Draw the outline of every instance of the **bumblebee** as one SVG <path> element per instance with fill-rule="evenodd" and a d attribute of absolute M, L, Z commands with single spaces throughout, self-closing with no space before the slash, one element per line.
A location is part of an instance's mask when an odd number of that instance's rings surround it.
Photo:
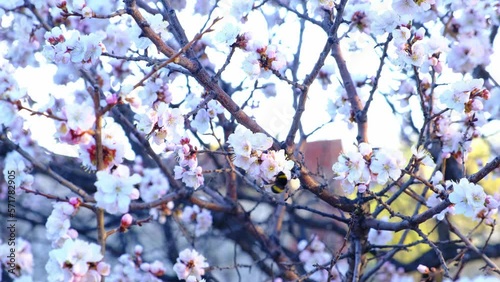
<path fill-rule="evenodd" d="M 281 171 L 276 175 L 275 181 L 271 187 L 272 192 L 278 194 L 284 191 L 286 186 L 288 182 L 287 176 Z"/>

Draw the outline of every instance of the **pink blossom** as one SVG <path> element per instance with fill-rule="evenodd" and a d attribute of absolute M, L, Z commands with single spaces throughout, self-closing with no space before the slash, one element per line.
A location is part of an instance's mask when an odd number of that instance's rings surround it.
<path fill-rule="evenodd" d="M 201 276 L 205 274 L 205 269 L 210 265 L 206 262 L 206 258 L 195 250 L 191 249 L 186 249 L 179 253 L 179 258 L 178 256 L 177 261 L 174 265 L 173 268 L 177 275 L 178 279 L 186 279 L 187 277 L 192 275 L 196 277 L 196 279 L 200 280 Z"/>
<path fill-rule="evenodd" d="M 100 171 L 96 172 L 97 178 L 95 185 L 97 189 L 95 196 L 97 202 L 97 206 L 106 209 L 107 212 L 114 214 L 120 213 L 122 214 L 128 212 L 131 200 L 136 199 L 139 194 L 134 192 L 134 190 L 138 190 L 133 186 L 140 182 L 140 176 L 136 174 L 130 176 L 128 167 L 122 166 L 118 166 L 118 168 L 111 174 L 105 171 Z"/>

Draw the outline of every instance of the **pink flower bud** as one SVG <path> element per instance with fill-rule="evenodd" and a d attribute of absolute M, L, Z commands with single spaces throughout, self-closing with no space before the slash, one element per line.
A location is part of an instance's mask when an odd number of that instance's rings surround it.
<path fill-rule="evenodd" d="M 372 152 L 372 148 L 370 144 L 366 143 L 362 143 L 358 145 L 359 151 L 363 156 L 367 156 L 371 154 Z"/>
<path fill-rule="evenodd" d="M 67 1 L 63 0 L 61 1 L 57 1 L 56 6 L 61 9 L 65 9 L 67 5 Z"/>
<path fill-rule="evenodd" d="M 490 97 L 491 96 L 489 91 L 487 89 L 483 89 L 481 93 L 481 97 L 486 100 L 488 100 Z"/>
<path fill-rule="evenodd" d="M 442 71 L 442 67 L 443 69 L 441 61 L 438 61 L 436 65 L 434 67 L 434 71 L 435 69 L 436 73 L 441 73 Z"/>
<path fill-rule="evenodd" d="M 181 145 L 189 144 L 190 143 L 190 139 L 187 137 L 185 137 L 181 139 L 180 142 Z"/>
<path fill-rule="evenodd" d="M 139 255 L 141 255 L 143 251 L 143 247 L 140 245 L 136 245 L 134 248 L 134 254 L 138 256 Z"/>
<path fill-rule="evenodd" d="M 133 170 L 134 172 L 139 174 L 143 174 L 143 166 L 139 164 L 134 164 L 133 166 Z"/>
<path fill-rule="evenodd" d="M 68 202 L 76 209 L 80 206 L 81 202 L 79 198 L 75 197 L 71 197 Z"/>
<path fill-rule="evenodd" d="M 487 195 L 485 199 L 485 203 L 487 208 L 491 210 L 491 209 L 495 209 L 499 207 L 500 203 L 492 196 L 491 195 Z"/>
<path fill-rule="evenodd" d="M 127 213 L 123 215 L 121 219 L 121 223 L 120 228 L 123 228 L 125 230 L 129 228 L 132 224 L 133 220 L 133 217 L 128 213 Z"/>
<path fill-rule="evenodd" d="M 439 61 L 436 57 L 432 57 L 432 55 L 429 59 L 429 61 L 430 65 L 435 66 L 438 64 Z"/>
<path fill-rule="evenodd" d="M 184 144 L 182 148 L 182 151 L 184 155 L 187 155 L 190 151 L 189 145 L 188 144 Z"/>
<path fill-rule="evenodd" d="M 118 100 L 118 96 L 116 94 L 112 94 L 107 97 L 106 98 L 106 103 L 109 105 L 113 105 L 117 104 Z"/>

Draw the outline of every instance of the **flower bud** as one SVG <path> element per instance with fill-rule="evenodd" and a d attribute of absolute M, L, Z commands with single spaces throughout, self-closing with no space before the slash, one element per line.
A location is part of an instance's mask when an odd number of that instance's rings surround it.
<path fill-rule="evenodd" d="M 94 13 L 90 7 L 86 6 L 82 9 L 82 16 L 85 18 L 92 18 L 94 14 Z"/>
<path fill-rule="evenodd" d="M 441 61 L 438 61 L 434 67 L 435 72 L 437 73 L 441 73 L 443 68 L 442 65 Z"/>
<path fill-rule="evenodd" d="M 495 209 L 499 207 L 500 203 L 492 196 L 491 195 L 487 195 L 485 199 L 485 204 L 487 208 L 491 210 L 491 209 Z"/>
<path fill-rule="evenodd" d="M 371 154 L 372 152 L 372 148 L 370 144 L 366 143 L 362 142 L 364 143 L 359 144 L 358 149 L 359 147 L 359 151 L 363 156 L 367 156 Z"/>
<path fill-rule="evenodd" d="M 292 178 L 289 182 L 289 186 L 291 190 L 297 190 L 300 186 L 300 180 L 297 178 Z"/>
<path fill-rule="evenodd" d="M 116 94 L 112 94 L 106 97 L 106 103 L 109 105 L 113 105 L 117 104 L 118 100 L 118 96 Z"/>
<path fill-rule="evenodd" d="M 123 232 L 124 232 L 132 225 L 133 221 L 133 217 L 128 213 L 127 213 L 123 215 L 121 219 L 120 231 Z"/>
<path fill-rule="evenodd" d="M 81 202 L 79 198 L 75 197 L 71 197 L 68 202 L 76 209 L 80 206 Z"/>
<path fill-rule="evenodd" d="M 417 268 L 418 271 L 423 274 L 427 274 L 431 272 L 430 271 L 428 267 L 424 265 L 420 264 L 419 264 Z"/>
<path fill-rule="evenodd" d="M 102 261 L 97 264 L 96 268 L 99 274 L 103 276 L 107 276 L 109 275 L 111 271 L 110 266 L 109 264 Z"/>
<path fill-rule="evenodd" d="M 174 208 L 174 202 L 173 201 L 169 201 L 167 204 L 167 208 L 171 210 Z"/>
<path fill-rule="evenodd" d="M 134 251 L 135 255 L 141 255 L 143 251 L 143 247 L 141 245 L 137 245 L 134 247 Z"/>
<path fill-rule="evenodd" d="M 418 40 L 424 39 L 423 38 L 425 35 L 425 29 L 422 27 L 421 27 L 416 31 L 415 36 L 415 38 Z"/>
<path fill-rule="evenodd" d="M 483 89 L 481 92 L 481 95 L 480 95 L 483 99 L 488 100 L 490 97 L 491 96 L 489 91 L 487 89 Z"/>

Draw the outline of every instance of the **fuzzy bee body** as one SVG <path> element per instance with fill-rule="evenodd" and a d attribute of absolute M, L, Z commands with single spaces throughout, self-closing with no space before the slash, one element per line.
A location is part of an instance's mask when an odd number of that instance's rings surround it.
<path fill-rule="evenodd" d="M 272 185 L 271 188 L 272 192 L 278 194 L 283 192 L 288 182 L 287 176 L 282 172 L 279 172 L 276 176 L 275 181 Z"/>

